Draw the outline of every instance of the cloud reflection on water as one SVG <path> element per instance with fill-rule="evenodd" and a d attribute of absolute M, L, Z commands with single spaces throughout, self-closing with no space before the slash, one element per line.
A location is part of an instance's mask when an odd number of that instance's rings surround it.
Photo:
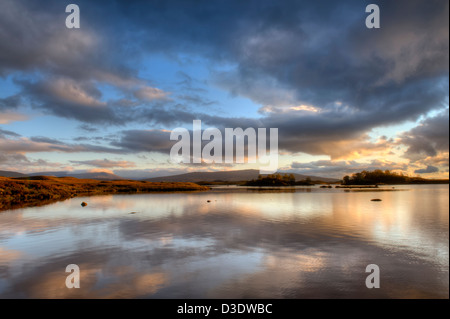
<path fill-rule="evenodd" d="M 229 298 L 289 298 L 354 297 L 369 298 L 448 297 L 448 190 L 440 186 L 435 189 L 414 188 L 407 192 L 389 192 L 375 195 L 383 198 L 383 202 L 376 203 L 369 201 L 374 195 L 370 193 L 318 192 L 300 193 L 214 192 L 190 194 L 155 194 L 91 197 L 86 208 L 79 207 L 80 198 L 47 206 L 4 212 L 0 216 L 2 227 L 0 231 L 0 296 L 35 298 L 185 298 Z M 65 266 L 72 263 L 79 264 L 82 275 L 82 289 L 77 290 L 64 288 Z M 382 289 L 372 290 L 365 288 L 365 265 L 377 263 L 382 270 Z M 16 258 L 7 259 L 10 251 L 17 252 Z"/>

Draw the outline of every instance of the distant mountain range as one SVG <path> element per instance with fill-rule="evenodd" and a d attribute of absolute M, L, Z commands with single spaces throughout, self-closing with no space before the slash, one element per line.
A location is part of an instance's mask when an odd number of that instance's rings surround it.
<path fill-rule="evenodd" d="M 177 175 L 145 179 L 145 181 L 160 182 L 230 182 L 248 181 L 253 179 L 257 179 L 259 174 L 259 170 L 251 169 L 247 170 L 235 170 L 231 171 L 211 172 L 196 172 L 188 173 Z M 339 179 L 305 175 L 299 174 L 293 174 L 296 180 L 297 181 L 306 180 L 304 179 L 309 178 L 314 181 L 320 181 L 324 182 L 331 183 L 339 181 Z M 283 172 L 279 172 L 280 174 L 284 174 Z"/>
<path fill-rule="evenodd" d="M 145 181 L 158 182 L 234 182 L 247 181 L 258 178 L 259 170 L 250 169 L 248 170 L 239 170 L 215 172 L 195 172 L 169 176 L 158 177 L 145 179 Z M 41 172 L 26 174 L 8 171 L 0 171 L 0 176 L 15 178 L 19 177 L 38 176 L 73 177 L 83 179 L 110 180 L 123 180 L 124 178 L 114 174 L 104 172 L 82 173 L 73 174 L 73 173 L 64 171 L 50 172 Z M 299 181 L 309 178 L 314 181 L 320 181 L 328 183 L 331 183 L 339 181 L 338 179 L 298 174 L 293 174 L 296 180 Z M 280 174 L 284 174 L 282 171 Z"/>
<path fill-rule="evenodd" d="M 4 171 L 0 170 L 0 176 L 3 177 L 15 178 L 20 177 L 26 177 L 27 175 L 21 173 L 9 171 Z"/>
<path fill-rule="evenodd" d="M 83 173 L 73 174 L 69 172 L 64 171 L 50 172 L 41 172 L 26 174 L 16 172 L 6 171 L 0 171 L 0 176 L 14 178 L 32 176 L 44 176 L 67 177 L 73 177 L 81 179 L 109 180 L 123 180 L 124 178 L 114 174 L 103 172 Z"/>

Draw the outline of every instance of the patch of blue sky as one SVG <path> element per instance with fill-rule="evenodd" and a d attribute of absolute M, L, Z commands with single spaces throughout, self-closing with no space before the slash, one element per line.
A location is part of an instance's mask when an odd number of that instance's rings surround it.
<path fill-rule="evenodd" d="M 100 100 L 103 102 L 108 102 L 112 100 L 119 100 L 123 98 L 124 98 L 123 93 L 119 89 L 114 86 L 107 83 L 97 83 L 96 87 L 102 94 L 102 96 Z"/>
<path fill-rule="evenodd" d="M 434 110 L 430 110 L 427 114 L 422 117 L 424 118 L 429 118 L 437 116 L 443 112 L 446 109 L 448 113 L 449 106 L 448 101 L 444 106 L 443 108 L 438 109 Z"/>
<path fill-rule="evenodd" d="M 20 87 L 14 83 L 12 76 L 9 76 L 4 78 L 0 77 L 0 98 L 6 98 L 10 96 L 14 95 L 20 92 Z"/>
<path fill-rule="evenodd" d="M 388 139 L 392 138 L 394 139 L 398 137 L 398 135 L 402 133 L 402 132 L 406 132 L 412 129 L 418 125 L 419 121 L 419 120 L 415 121 L 407 121 L 403 123 L 394 125 L 377 127 L 373 129 L 368 133 L 372 142 L 376 142 L 380 137 L 384 136 Z"/>
<path fill-rule="evenodd" d="M 50 115 L 31 114 L 28 121 L 18 121 L 8 124 L 8 130 L 12 131 L 27 137 L 38 136 L 44 136 L 48 138 L 53 138 L 61 141 L 70 140 L 76 135 L 80 135 L 77 128 L 80 124 L 79 122 L 71 120 Z"/>
<path fill-rule="evenodd" d="M 211 71 L 224 70 L 231 68 L 228 64 L 212 65 L 208 60 L 199 57 L 182 55 L 175 57 L 159 54 L 148 56 L 143 64 L 144 66 L 139 73 L 140 78 L 148 80 L 153 85 L 158 88 L 172 93 L 170 97 L 175 99 L 180 96 L 192 94 L 200 97 L 202 100 L 212 102 L 213 107 L 193 103 L 189 106 L 194 107 L 194 111 L 202 112 L 209 111 L 215 115 L 221 116 L 238 117 L 259 117 L 260 115 L 257 111 L 261 106 L 253 102 L 249 99 L 234 95 L 227 91 L 213 85 L 211 78 Z"/>

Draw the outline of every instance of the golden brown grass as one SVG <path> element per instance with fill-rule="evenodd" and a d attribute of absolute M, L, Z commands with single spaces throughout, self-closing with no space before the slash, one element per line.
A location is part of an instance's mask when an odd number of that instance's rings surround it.
<path fill-rule="evenodd" d="M 35 206 L 44 204 L 77 196 L 83 196 L 124 193 L 141 193 L 156 192 L 179 191 L 200 191 L 207 190 L 210 188 L 192 183 L 184 182 L 152 182 L 127 180 L 107 181 L 103 181 L 88 179 L 79 179 L 71 177 L 63 177 L 35 176 L 37 177 L 13 178 L 0 177 L 0 210 L 29 206 Z"/>

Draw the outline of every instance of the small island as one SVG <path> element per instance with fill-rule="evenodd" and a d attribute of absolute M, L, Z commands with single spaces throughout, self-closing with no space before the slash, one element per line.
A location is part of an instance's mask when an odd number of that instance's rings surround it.
<path fill-rule="evenodd" d="M 296 181 L 294 174 L 271 174 L 266 176 L 260 175 L 259 174 L 258 179 L 245 182 L 242 186 L 294 186 L 298 185 L 307 186 L 312 186 L 316 184 L 308 177 L 304 180 L 300 181 Z"/>
<path fill-rule="evenodd" d="M 383 171 L 378 169 L 373 171 L 363 171 L 358 173 L 354 173 L 351 177 L 347 175 L 343 177 L 342 185 L 348 185 L 346 186 L 357 185 L 381 185 L 410 184 L 448 184 L 450 180 L 446 179 L 427 179 L 419 177 L 411 177 L 402 173 L 391 172 L 390 170 Z"/>
<path fill-rule="evenodd" d="M 420 177 L 411 177 L 402 173 L 392 172 L 389 170 L 380 170 L 368 171 L 364 170 L 364 171 L 352 174 L 351 176 L 344 176 L 339 185 L 334 186 L 337 188 L 376 188 L 380 185 L 411 184 L 449 184 L 449 179 L 427 179 Z M 299 181 L 296 181 L 294 174 L 278 174 L 263 175 L 259 175 L 258 178 L 239 183 L 242 186 L 292 186 L 312 186 L 325 183 L 322 181 L 314 181 L 309 177 Z M 325 185 L 320 186 L 320 188 L 332 188 L 329 182 Z"/>

